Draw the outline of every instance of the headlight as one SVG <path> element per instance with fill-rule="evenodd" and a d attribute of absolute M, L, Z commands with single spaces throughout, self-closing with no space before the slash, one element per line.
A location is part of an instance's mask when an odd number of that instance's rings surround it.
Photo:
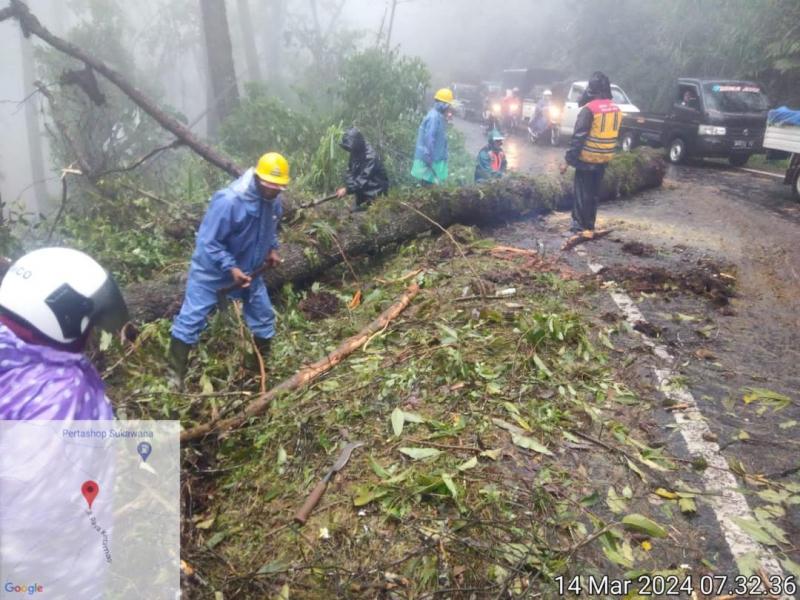
<path fill-rule="evenodd" d="M 500 103 L 494 103 L 492 106 L 492 111 L 493 113 L 498 114 L 500 113 L 502 108 Z"/>
<path fill-rule="evenodd" d="M 559 118 L 560 116 L 560 109 L 557 107 L 551 107 L 549 110 L 549 115 L 551 120 L 555 120 Z"/>
<path fill-rule="evenodd" d="M 515 112 L 518 110 L 519 106 L 518 104 L 511 103 L 509 108 L 511 112 Z"/>
<path fill-rule="evenodd" d="M 719 136 L 726 135 L 726 128 L 722 127 L 706 125 L 700 125 L 698 128 L 698 135 L 715 136 Z"/>

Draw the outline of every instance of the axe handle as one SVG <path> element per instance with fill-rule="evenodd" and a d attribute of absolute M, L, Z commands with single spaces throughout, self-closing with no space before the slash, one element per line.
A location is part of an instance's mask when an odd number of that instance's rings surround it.
<path fill-rule="evenodd" d="M 221 297 L 241 287 L 241 283 L 240 285 L 235 283 L 222 288 L 217 291 L 217 295 Z M 266 269 L 266 264 L 262 265 L 249 274 L 250 278 L 254 278 L 261 275 Z"/>
<path fill-rule="evenodd" d="M 318 482 L 318 483 L 307 498 L 304 504 L 296 513 L 293 520 L 300 525 L 304 525 L 313 510 L 319 502 L 321 498 L 324 494 L 328 485 L 329 480 L 327 477 Z"/>

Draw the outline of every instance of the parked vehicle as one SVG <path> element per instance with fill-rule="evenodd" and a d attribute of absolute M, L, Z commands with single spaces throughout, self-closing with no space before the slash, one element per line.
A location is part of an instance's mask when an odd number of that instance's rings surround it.
<path fill-rule="evenodd" d="M 667 148 L 670 162 L 683 163 L 688 157 L 726 157 L 733 166 L 743 166 L 752 154 L 760 150 L 763 142 L 768 101 L 758 84 L 746 81 L 732 81 L 680 78 L 674 86 L 674 92 L 667 97 L 667 105 L 662 112 L 626 115 L 623 119 L 620 134 L 620 144 L 626 152 L 639 144 Z"/>
<path fill-rule="evenodd" d="M 791 154 L 790 163 L 785 176 L 784 183 L 790 185 L 796 197 L 800 200 L 800 111 L 792 111 L 783 107 L 774 111 L 770 111 L 763 143 L 764 148 Z"/>
<path fill-rule="evenodd" d="M 588 84 L 588 81 L 578 81 L 571 84 L 567 93 L 562 111 L 559 130 L 560 135 L 567 137 L 571 137 L 573 133 L 578 114 L 581 108 L 578 103 Z M 613 100 L 619 107 L 623 114 L 636 113 L 640 113 L 639 108 L 632 103 L 626 93 L 617 84 L 611 84 L 611 88 Z"/>
<path fill-rule="evenodd" d="M 453 83 L 452 88 L 455 99 L 454 106 L 456 115 L 467 120 L 477 121 L 481 117 L 482 107 L 482 101 L 480 87 L 476 85 L 461 83 Z"/>

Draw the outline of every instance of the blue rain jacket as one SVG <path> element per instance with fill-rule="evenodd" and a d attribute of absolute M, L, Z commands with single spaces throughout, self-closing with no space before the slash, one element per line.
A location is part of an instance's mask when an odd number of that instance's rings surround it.
<path fill-rule="evenodd" d="M 217 304 L 216 291 L 232 283 L 231 269 L 236 266 L 248 274 L 262 265 L 270 250 L 278 247 L 277 232 L 282 212 L 280 196 L 270 201 L 263 200 L 257 188 L 253 169 L 249 169 L 238 179 L 212 196 L 210 204 L 199 229 L 190 268 L 183 305 L 173 324 L 172 335 L 189 344 L 195 344 L 206 325 L 207 317 Z M 256 337 L 269 338 L 274 335 L 274 314 L 263 279 L 257 276 L 248 288 L 232 292 L 229 296 L 243 299 L 245 321 Z"/>
<path fill-rule="evenodd" d="M 433 108 L 428 112 L 419 127 L 414 159 L 421 161 L 428 166 L 432 166 L 435 162 L 448 161 L 448 148 L 446 130 L 446 122 L 443 112 L 449 105 L 436 101 Z"/>

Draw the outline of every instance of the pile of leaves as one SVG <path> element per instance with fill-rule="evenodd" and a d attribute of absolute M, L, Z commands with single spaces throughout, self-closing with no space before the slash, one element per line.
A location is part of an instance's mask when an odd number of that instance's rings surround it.
<path fill-rule="evenodd" d="M 525 249 L 499 250 L 493 240 L 455 230 L 453 239 L 465 240 L 443 257 L 442 244 L 453 243 L 449 236 L 419 239 L 401 246 L 393 259 L 353 261 L 359 284 L 345 270 L 333 272 L 309 291 L 285 290 L 275 298 L 280 327 L 267 368 L 269 386 L 277 384 L 369 323 L 415 279 L 424 288 L 408 310 L 358 352 L 308 388 L 279 398 L 263 418 L 254 419 L 247 427 L 184 449 L 183 518 L 184 577 L 189 597 L 295 597 L 429 597 L 434 594 L 450 597 L 557 594 L 561 575 L 596 573 L 633 577 L 638 573 L 666 572 L 688 561 L 713 572 L 713 563 L 683 546 L 704 499 L 692 468 L 675 462 L 647 440 L 651 402 L 623 378 L 622 352 L 615 349 L 627 332 L 587 316 L 582 304 L 588 289 L 561 265 Z M 194 359 L 185 394 L 169 393 L 163 363 L 169 324 L 160 321 L 146 326 L 133 353 L 112 345 L 105 351 L 110 394 L 126 417 L 180 418 L 186 426 L 235 412 L 258 393 L 257 371 L 246 367 L 253 346 L 235 308 L 216 315 Z M 347 442 L 365 442 L 334 481 L 305 528 L 292 524 L 292 516 Z M 300 308 L 333 297 L 342 308 L 333 317 L 311 321 Z M 763 487 L 764 494 L 796 501 L 800 489 Z M 364 292 L 360 304 L 351 302 L 357 286 Z M 766 526 L 781 538 L 773 516 Z"/>

